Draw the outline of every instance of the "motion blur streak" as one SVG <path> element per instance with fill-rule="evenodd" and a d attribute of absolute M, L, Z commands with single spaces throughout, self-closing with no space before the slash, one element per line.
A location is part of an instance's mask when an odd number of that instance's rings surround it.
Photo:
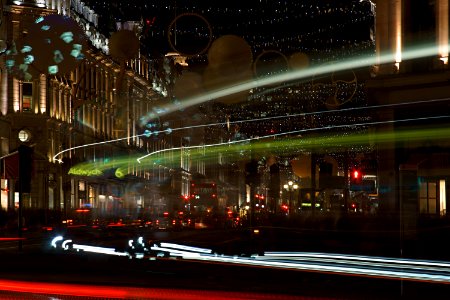
<path fill-rule="evenodd" d="M 342 260 L 327 261 L 322 258 L 316 258 L 305 261 L 297 261 L 294 259 L 266 260 L 254 259 L 258 256 L 251 258 L 232 256 L 203 255 L 196 257 L 191 255 L 182 257 L 185 259 L 230 264 L 286 269 L 304 271 L 311 271 L 347 275 L 365 276 L 369 277 L 395 279 L 429 282 L 436 282 L 450 284 L 450 268 L 433 268 L 429 270 L 426 268 L 411 268 L 406 264 L 400 266 L 392 263 L 380 265 L 376 265 L 372 262 L 368 261 L 364 262 L 349 262 Z M 428 273 L 426 271 L 433 271 Z"/>
<path fill-rule="evenodd" d="M 383 262 L 397 264 L 409 264 L 416 265 L 429 266 L 446 267 L 450 273 L 450 263 L 442 262 L 438 261 L 420 260 L 415 260 L 403 258 L 401 259 L 382 257 L 375 257 L 355 255 L 336 254 L 320 253 L 296 252 L 265 252 L 264 256 L 260 256 L 256 258 L 265 258 L 263 257 L 280 259 L 287 258 L 292 259 L 308 257 L 309 258 L 342 259 L 376 262 Z"/>
<path fill-rule="evenodd" d="M 228 124 L 238 124 L 256 122 L 271 120 L 292 118 L 313 115 L 328 114 L 338 112 L 377 109 L 385 107 L 408 106 L 418 104 L 437 102 L 449 101 L 449 98 L 444 98 L 440 99 L 436 99 L 423 101 L 415 101 L 380 105 L 360 107 L 342 108 L 334 110 L 330 110 L 313 112 L 308 112 L 286 115 L 266 117 L 245 120 L 229 121 Z M 121 138 L 98 142 L 85 144 L 72 147 L 63 150 L 55 154 L 53 158 L 56 161 L 62 163 L 62 160 L 57 157 L 62 154 L 69 151 L 87 147 L 95 146 L 127 140 L 128 136 L 124 138 Z M 190 129 L 209 127 L 216 126 L 222 126 L 227 125 L 227 122 L 215 122 L 217 123 L 212 123 L 182 127 L 178 128 L 173 128 L 172 131 L 178 131 Z M 132 138 L 144 136 L 148 134 L 140 134 L 129 137 Z M 155 131 L 153 133 L 162 133 L 165 131 Z"/>
<path fill-rule="evenodd" d="M 212 253 L 212 251 L 211 249 L 201 248 L 189 246 L 182 245 L 171 243 L 161 242 L 161 247 L 164 247 L 178 249 L 189 251 L 191 251 L 203 253 Z"/>
<path fill-rule="evenodd" d="M 91 246 L 85 245 L 73 244 L 73 249 L 82 250 L 86 252 L 89 252 L 101 254 L 115 255 L 120 256 L 127 256 L 128 254 L 121 252 L 115 252 L 117 251 L 113 248 L 107 248 L 103 247 Z"/>
<path fill-rule="evenodd" d="M 346 60 L 333 62 L 325 66 L 321 65 L 316 67 L 288 72 L 257 80 L 253 80 L 245 82 L 225 88 L 216 90 L 208 93 L 186 99 L 183 99 L 182 105 L 168 105 L 161 110 L 166 114 L 195 105 L 198 105 L 211 100 L 238 93 L 255 88 L 270 85 L 279 84 L 295 80 L 300 80 L 305 78 L 314 77 L 330 73 L 357 68 L 369 67 L 380 64 L 388 63 L 392 63 L 392 55 L 383 55 L 378 60 L 373 56 L 369 56 L 361 58 L 354 58 Z M 433 56 L 438 53 L 438 49 L 435 45 L 427 46 L 426 45 L 413 49 L 406 49 L 403 53 L 404 60 L 414 59 L 429 56 Z"/>
<path fill-rule="evenodd" d="M 293 296 L 272 294 L 262 294 L 246 292 L 205 291 L 197 290 L 168 289 L 156 288 L 116 287 L 118 286 L 113 287 L 94 285 L 66 284 L 4 280 L 0 280 L 0 290 L 14 292 L 38 294 L 42 295 L 44 294 L 58 296 L 95 297 L 103 299 L 149 299 L 182 300 L 212 299 L 219 300 L 262 299 L 260 300 L 291 299 L 328 299 L 326 298 Z"/>
<path fill-rule="evenodd" d="M 310 131 L 344 128 L 349 127 L 360 127 L 379 124 L 408 122 L 424 120 L 449 118 L 448 114 L 441 116 L 400 120 L 377 122 L 370 122 L 354 124 L 348 124 L 314 128 L 298 130 L 262 136 L 240 140 L 215 144 L 188 146 L 166 149 L 155 151 L 136 159 L 140 163 L 144 159 L 156 154 L 174 150 L 204 148 L 210 148 L 214 147 L 213 151 L 222 152 L 230 149 L 219 147 L 222 146 L 229 146 L 239 144 L 237 150 L 245 150 L 241 147 L 256 150 L 258 149 L 263 150 L 268 147 L 267 143 L 269 143 L 271 148 L 279 146 L 283 148 L 291 146 L 295 143 L 295 148 L 300 147 L 307 148 L 321 148 L 325 146 L 337 146 L 345 144 L 362 145 L 368 144 L 370 138 L 377 142 L 400 141 L 402 138 L 406 140 L 430 137 L 442 138 L 449 135 L 450 131 L 446 129 L 442 132 L 436 129 L 428 130 L 422 130 L 404 131 L 400 133 L 382 133 L 367 135 L 369 134 L 353 134 L 345 136 L 327 137 L 316 137 L 307 139 L 303 138 L 296 138 L 296 141 L 290 140 L 287 142 L 282 140 L 270 141 L 263 141 L 259 144 L 243 145 L 244 143 L 256 140 L 262 140 L 287 135 L 304 133 Z"/>
<path fill-rule="evenodd" d="M 450 136 L 450 128 L 413 129 L 394 132 L 386 132 L 366 134 L 367 133 L 356 133 L 343 136 L 327 136 L 308 138 L 300 136 L 300 133 L 317 130 L 322 130 L 373 125 L 380 123 L 396 123 L 435 119 L 444 119 L 450 117 L 447 114 L 442 116 L 399 120 L 394 121 L 372 122 L 324 127 L 298 130 L 263 136 L 242 140 L 214 144 L 183 147 L 186 149 L 201 149 L 207 150 L 207 154 L 212 154 L 220 152 L 227 153 L 251 150 L 256 151 L 265 151 L 269 148 L 272 152 L 283 151 L 293 151 L 319 149 L 323 149 L 329 147 L 340 147 L 348 145 L 355 146 L 366 146 L 372 143 L 379 143 L 380 148 L 383 148 L 383 143 L 419 140 L 425 138 L 429 140 L 438 139 L 444 139 Z M 101 175 L 102 171 L 112 167 L 114 165 L 118 168 L 126 168 L 131 161 L 136 160 L 145 166 L 151 167 L 158 161 L 158 165 L 165 165 L 164 158 L 158 157 L 153 160 L 150 158 L 156 154 L 178 150 L 182 148 L 170 148 L 156 151 L 142 156 L 128 156 L 124 158 L 118 158 L 114 162 L 97 164 L 90 162 L 81 163 L 74 166 L 70 169 L 69 174 L 84 175 L 84 176 Z M 289 134 L 298 136 L 290 137 L 288 140 L 274 139 L 275 137 Z M 259 141 L 251 144 L 247 142 L 254 140 Z M 181 154 L 174 152 L 173 157 Z M 192 156 L 197 155 L 192 152 Z"/>
<path fill-rule="evenodd" d="M 187 257 L 187 256 L 192 257 L 199 257 L 200 255 L 200 253 L 191 252 L 187 251 L 183 251 L 169 248 L 154 246 L 153 245 L 150 249 L 155 251 L 159 251 L 167 253 L 169 253 L 170 256 Z"/>

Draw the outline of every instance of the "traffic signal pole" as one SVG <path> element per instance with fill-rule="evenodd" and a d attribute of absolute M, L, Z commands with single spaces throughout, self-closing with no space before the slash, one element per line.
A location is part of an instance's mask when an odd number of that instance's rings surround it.
<path fill-rule="evenodd" d="M 32 158 L 33 148 L 23 145 L 18 146 L 19 160 L 19 192 L 18 215 L 18 249 L 20 253 L 23 248 L 22 231 L 23 233 L 23 193 L 27 192 L 29 193 L 31 189 L 31 178 L 32 162 Z"/>

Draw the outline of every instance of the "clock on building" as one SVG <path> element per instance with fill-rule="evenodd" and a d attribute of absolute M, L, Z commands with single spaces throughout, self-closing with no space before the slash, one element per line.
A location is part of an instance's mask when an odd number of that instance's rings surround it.
<path fill-rule="evenodd" d="M 23 129 L 19 131 L 18 135 L 18 139 L 22 142 L 29 142 L 31 139 L 31 135 L 30 131 L 26 130 L 27 129 Z"/>

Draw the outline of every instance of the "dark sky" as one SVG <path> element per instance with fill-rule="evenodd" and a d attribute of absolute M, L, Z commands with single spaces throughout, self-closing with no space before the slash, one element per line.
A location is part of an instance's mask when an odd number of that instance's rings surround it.
<path fill-rule="evenodd" d="M 326 52 L 331 50 L 355 47 L 370 40 L 370 29 L 374 22 L 369 3 L 356 0 L 245 0 L 210 1 L 204 0 L 164 0 L 156 1 L 146 0 L 112 1 L 85 0 L 84 2 L 100 14 L 101 30 L 107 34 L 115 31 L 115 21 L 120 20 L 124 21 L 131 20 L 148 20 L 153 23 L 143 29 L 145 34 L 141 40 L 143 49 L 151 53 L 165 53 L 172 50 L 168 40 L 168 33 L 169 26 L 176 16 L 186 12 L 199 14 L 206 19 L 212 31 L 212 38 L 216 38 L 226 34 L 233 34 L 243 37 L 251 46 L 255 53 L 268 49 L 280 51 L 284 53 L 304 52 L 309 53 Z M 179 19 L 180 23 L 176 30 L 180 37 L 189 30 L 189 21 L 197 24 L 191 27 L 202 32 L 208 32 L 205 23 L 199 18 L 192 16 Z"/>

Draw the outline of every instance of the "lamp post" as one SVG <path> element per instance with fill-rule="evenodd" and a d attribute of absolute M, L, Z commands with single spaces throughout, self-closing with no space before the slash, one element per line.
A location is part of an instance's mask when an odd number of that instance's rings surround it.
<path fill-rule="evenodd" d="M 292 208 L 292 198 L 293 192 L 297 190 L 298 188 L 298 184 L 296 184 L 292 181 L 291 180 L 287 182 L 289 183 L 283 185 L 284 189 L 288 191 L 289 193 L 289 214 L 293 211 Z"/>

